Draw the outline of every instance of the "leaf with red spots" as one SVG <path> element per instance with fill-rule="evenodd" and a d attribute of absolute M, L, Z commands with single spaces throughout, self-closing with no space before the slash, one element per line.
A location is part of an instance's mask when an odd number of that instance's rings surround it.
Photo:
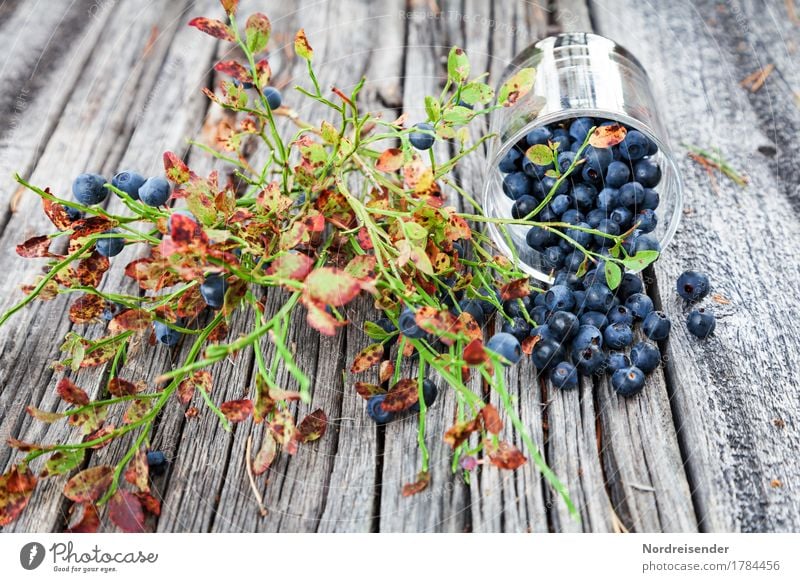
<path fill-rule="evenodd" d="M 80 427 L 82 434 L 86 435 L 95 431 L 102 426 L 109 413 L 109 406 L 97 406 L 78 413 L 73 414 L 68 418 L 71 425 Z"/>
<path fill-rule="evenodd" d="M 402 150 L 398 148 L 389 148 L 380 155 L 375 165 L 376 169 L 383 172 L 392 173 L 396 172 L 403 167 L 404 158 Z"/>
<path fill-rule="evenodd" d="M 149 326 L 153 319 L 153 313 L 144 310 L 134 309 L 129 309 L 119 314 L 113 318 L 109 324 L 108 329 L 110 333 L 115 334 L 125 331 L 140 331 L 145 329 Z"/>
<path fill-rule="evenodd" d="M 79 261 L 75 274 L 81 284 L 88 286 L 97 288 L 101 282 L 103 274 L 110 268 L 110 262 L 109 258 L 102 255 L 95 250 L 90 256 Z"/>
<path fill-rule="evenodd" d="M 129 533 L 140 533 L 144 531 L 144 515 L 142 505 L 138 497 L 130 491 L 119 489 L 112 497 L 109 503 L 109 517 L 113 523 L 119 527 L 122 531 Z"/>
<path fill-rule="evenodd" d="M 90 294 L 85 294 L 76 299 L 69 308 L 69 320 L 76 324 L 86 324 L 98 320 L 102 314 L 105 308 L 105 301 L 101 296 Z"/>
<path fill-rule="evenodd" d="M 277 443 L 272 432 L 266 430 L 263 440 L 262 445 L 253 462 L 253 471 L 255 475 L 261 475 L 270 467 L 277 454 Z"/>
<path fill-rule="evenodd" d="M 132 401 L 126 410 L 123 416 L 123 420 L 125 424 L 131 424 L 143 418 L 150 412 L 151 408 L 149 401 L 141 399 L 137 399 Z"/>
<path fill-rule="evenodd" d="M 254 54 L 258 53 L 266 49 L 271 33 L 271 24 L 269 19 L 265 14 L 256 12 L 249 16 L 246 22 L 245 31 L 245 38 L 246 44 L 250 52 Z"/>
<path fill-rule="evenodd" d="M 134 494 L 140 501 L 144 510 L 152 515 L 157 516 L 161 514 L 161 502 L 149 492 L 138 492 Z"/>
<path fill-rule="evenodd" d="M 263 88 L 269 85 L 272 73 L 271 68 L 267 59 L 260 59 L 256 64 L 257 85 L 261 88 Z M 251 126 L 253 129 L 250 133 L 257 133 L 254 127 L 254 123 L 250 124 L 248 117 L 243 122 L 243 129 L 249 129 Z"/>
<path fill-rule="evenodd" d="M 502 301 L 506 301 L 510 299 L 514 299 L 523 298 L 529 295 L 531 291 L 529 280 L 527 277 L 511 281 L 500 288 L 501 297 Z"/>
<path fill-rule="evenodd" d="M 132 395 L 139 393 L 144 387 L 143 385 L 124 380 L 118 377 L 114 377 L 109 382 L 108 389 L 112 396 L 118 397 Z"/>
<path fill-rule="evenodd" d="M 429 471 L 420 471 L 417 476 L 417 480 L 412 483 L 404 484 L 402 488 L 402 497 L 408 497 L 417 494 L 425 490 L 429 486 L 431 478 Z"/>
<path fill-rule="evenodd" d="M 293 418 L 290 412 L 286 409 L 277 409 L 269 426 L 269 428 L 275 438 L 277 443 L 283 445 L 287 453 L 294 454 L 297 449 L 297 442 L 295 438 L 295 427 Z"/>
<path fill-rule="evenodd" d="M 290 208 L 293 203 L 292 199 L 282 193 L 280 187 L 276 182 L 272 182 L 256 196 L 256 202 L 257 206 L 263 209 L 268 213 L 272 213 L 279 214 L 284 212 Z"/>
<path fill-rule="evenodd" d="M 304 297 L 303 302 L 308 311 L 307 317 L 307 321 L 310 326 L 325 335 L 333 336 L 336 332 L 336 328 L 346 324 L 339 321 L 329 313 L 318 303 L 313 301 L 308 298 Z"/>
<path fill-rule="evenodd" d="M 92 441 L 99 440 L 101 441 L 88 447 L 93 450 L 98 450 L 110 445 L 112 440 L 109 436 L 116 428 L 114 424 L 109 423 L 88 434 L 83 437 L 82 442 L 86 443 Z M 123 417 L 127 417 L 127 412 Z M 137 404 L 135 400 L 133 404 Z"/>
<path fill-rule="evenodd" d="M 508 107 L 512 105 L 528 94 L 533 87 L 535 76 L 535 68 L 523 68 L 518 71 L 507 80 L 503 84 L 499 89 L 497 99 L 498 103 L 504 107 Z"/>
<path fill-rule="evenodd" d="M 26 465 L 17 465 L 7 473 L 0 476 L 0 526 L 4 526 L 14 521 L 28 504 L 37 481 L 36 478 Z"/>
<path fill-rule="evenodd" d="M 241 422 L 247 419 L 253 412 L 253 402 L 249 399 L 239 399 L 241 400 L 228 401 L 221 404 L 220 409 L 224 416 L 231 422 Z"/>
<path fill-rule="evenodd" d="M 73 232 L 70 236 L 69 252 L 76 252 L 85 242 L 85 238 L 93 234 L 101 233 L 110 229 L 117 224 L 115 221 L 101 216 L 93 216 L 78 220 L 72 223 L 71 228 Z"/>
<path fill-rule="evenodd" d="M 277 257 L 272 263 L 268 271 L 269 275 L 283 279 L 287 279 L 297 281 L 303 281 L 306 277 L 313 267 L 313 260 L 309 257 L 301 253 L 290 253 Z"/>
<path fill-rule="evenodd" d="M 163 154 L 163 162 L 167 178 L 177 184 L 183 184 L 189 181 L 191 176 L 191 173 L 187 165 L 173 152 L 168 151 Z"/>
<path fill-rule="evenodd" d="M 63 492 L 66 497 L 75 502 L 88 502 L 95 501 L 101 497 L 112 483 L 114 472 L 114 467 L 106 465 L 101 465 L 88 468 L 76 474 L 65 484 Z"/>
<path fill-rule="evenodd" d="M 37 450 L 50 450 L 50 448 L 40 444 L 27 442 L 12 437 L 5 440 L 10 447 L 15 448 L 21 452 L 29 452 Z"/>
<path fill-rule="evenodd" d="M 148 477 L 149 479 L 149 467 L 147 461 L 147 454 L 143 449 L 139 449 L 136 453 L 127 468 L 124 475 L 127 482 L 134 486 L 141 492 L 150 492 Z"/>
<path fill-rule="evenodd" d="M 56 388 L 58 395 L 67 403 L 77 406 L 83 406 L 89 404 L 90 400 L 88 394 L 83 390 L 77 386 L 68 378 L 64 377 L 59 382 Z"/>
<path fill-rule="evenodd" d="M 103 345 L 89 348 L 85 353 L 80 363 L 79 367 L 84 368 L 96 366 L 105 363 L 114 357 L 117 352 L 118 344 L 112 343 L 108 343 Z"/>
<path fill-rule="evenodd" d="M 46 215 L 57 229 L 62 231 L 70 229 L 73 221 L 70 217 L 64 205 L 60 203 L 46 198 L 42 198 L 43 209 Z M 51 194 L 49 188 L 45 188 L 45 192 Z"/>
<path fill-rule="evenodd" d="M 488 355 L 484 347 L 482 340 L 478 339 L 473 339 L 464 349 L 463 358 L 466 363 L 471 366 L 476 366 L 481 364 L 488 360 Z"/>
<path fill-rule="evenodd" d="M 454 449 L 467 440 L 473 432 L 476 432 L 480 430 L 480 425 L 479 416 L 471 420 L 458 423 L 448 428 L 444 435 L 444 442 L 449 445 Z"/>
<path fill-rule="evenodd" d="M 236 61 L 230 60 L 218 62 L 214 67 L 215 70 L 219 72 L 230 76 L 238 80 L 243 83 L 251 83 L 252 79 L 250 75 L 243 65 Z"/>
<path fill-rule="evenodd" d="M 519 449 L 507 442 L 501 441 L 496 447 L 490 438 L 484 441 L 484 446 L 489 459 L 492 464 L 502 469 L 506 469 L 513 470 L 525 464 L 527 460 Z"/>
<path fill-rule="evenodd" d="M 359 373 L 367 370 L 379 362 L 383 356 L 384 352 L 384 348 L 382 343 L 374 343 L 364 348 L 356 356 L 350 369 L 350 373 Z"/>
<path fill-rule="evenodd" d="M 374 248 L 373 243 L 366 228 L 364 226 L 358 231 L 357 238 L 360 247 L 364 250 L 370 250 Z"/>
<path fill-rule="evenodd" d="M 82 503 L 73 505 L 71 512 L 78 508 L 82 508 L 81 516 L 79 520 L 66 530 L 66 533 L 96 533 L 100 525 L 100 517 L 97 507 L 91 503 Z"/>
<path fill-rule="evenodd" d="M 483 421 L 483 425 L 488 432 L 494 434 L 499 434 L 503 428 L 503 423 L 496 408 L 491 404 L 486 404 L 480 411 L 480 415 Z"/>
<path fill-rule="evenodd" d="M 467 338 L 470 342 L 473 340 L 481 340 L 483 336 L 482 331 L 480 326 L 471 314 L 467 312 L 463 312 L 459 314 L 457 322 L 457 327 L 460 334 Z"/>
<path fill-rule="evenodd" d="M 379 370 L 379 379 L 381 383 L 388 382 L 394 372 L 395 368 L 393 362 L 389 360 L 384 360 L 386 361 L 381 362 Z"/>
<path fill-rule="evenodd" d="M 375 277 L 376 258 L 372 255 L 358 255 L 348 262 L 344 271 L 360 281 L 370 280 Z"/>
<path fill-rule="evenodd" d="M 354 386 L 357 393 L 363 398 L 368 400 L 372 396 L 379 394 L 386 394 L 387 390 L 378 385 L 362 382 L 356 382 Z"/>
<path fill-rule="evenodd" d="M 326 432 L 328 420 L 325 412 L 321 409 L 317 409 L 309 414 L 301 421 L 297 427 L 297 439 L 301 442 L 305 443 L 312 442 L 321 438 Z"/>
<path fill-rule="evenodd" d="M 589 145 L 598 148 L 608 148 L 616 145 L 622 142 L 625 138 L 627 131 L 625 127 L 619 124 L 614 124 L 597 127 L 589 138 Z"/>
<path fill-rule="evenodd" d="M 446 345 L 452 345 L 454 342 L 453 337 L 457 331 L 457 319 L 449 310 L 438 310 L 429 306 L 423 306 L 416 311 L 415 316 L 415 321 L 418 326 L 425 331 L 435 335 Z"/>
<path fill-rule="evenodd" d="M 49 251 L 49 249 L 51 242 L 51 238 L 46 235 L 41 235 L 30 238 L 23 243 L 16 246 L 16 251 L 19 256 L 26 258 L 43 258 L 57 256 Z"/>
<path fill-rule="evenodd" d="M 156 289 L 164 271 L 161 265 L 157 263 L 151 258 L 140 258 L 129 263 L 125 268 L 125 274 L 136 281 L 142 289 Z"/>
<path fill-rule="evenodd" d="M 455 213 L 455 209 L 448 208 L 448 222 L 445 230 L 448 240 L 453 241 L 459 240 L 461 239 L 468 240 L 472 238 L 472 230 L 466 220 Z"/>
<path fill-rule="evenodd" d="M 48 476 L 65 474 L 71 471 L 81 464 L 85 457 L 85 449 L 72 449 L 74 450 L 58 451 L 54 452 L 46 462 L 45 467 L 41 474 L 43 478 Z"/>
<path fill-rule="evenodd" d="M 195 389 L 199 389 L 203 390 L 207 393 L 211 393 L 212 383 L 212 378 L 210 373 L 205 370 L 195 372 L 189 377 L 181 381 L 177 389 L 177 396 L 182 405 L 188 404 L 193 396 Z"/>
<path fill-rule="evenodd" d="M 407 409 L 417 402 L 419 397 L 417 380 L 413 379 L 401 379 L 390 389 L 381 405 L 385 411 L 392 412 L 399 412 Z"/>
<path fill-rule="evenodd" d="M 177 305 L 177 315 L 182 318 L 195 319 L 207 305 L 200 292 L 199 286 L 195 285 L 180 295 Z"/>
<path fill-rule="evenodd" d="M 187 25 L 194 27 L 203 32 L 213 37 L 230 42 L 236 41 L 229 27 L 221 21 L 215 19 L 203 17 L 198 17 L 191 20 Z"/>
<path fill-rule="evenodd" d="M 302 58 L 306 60 L 311 60 L 313 56 L 313 50 L 308 41 L 304 29 L 301 28 L 295 35 L 294 44 L 295 53 Z"/>

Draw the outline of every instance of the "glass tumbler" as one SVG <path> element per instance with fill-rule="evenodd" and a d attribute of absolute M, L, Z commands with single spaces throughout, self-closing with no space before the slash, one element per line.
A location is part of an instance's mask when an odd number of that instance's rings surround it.
<path fill-rule="evenodd" d="M 489 164 L 485 178 L 482 200 L 486 215 L 491 218 L 512 218 L 511 209 L 514 201 L 503 193 L 503 174 L 497 165 L 533 128 L 575 118 L 590 117 L 598 121 L 611 120 L 640 131 L 657 145 L 659 151 L 651 157 L 659 164 L 662 176 L 657 188 L 660 200 L 657 210 L 658 225 L 651 235 L 657 239 L 662 250 L 667 246 L 676 231 L 682 211 L 682 185 L 670 146 L 666 129 L 658 113 L 649 78 L 641 64 L 630 52 L 611 40 L 593 33 L 567 33 L 545 38 L 526 48 L 507 67 L 498 83 L 498 87 L 521 68 L 532 67 L 536 70 L 533 90 L 510 106 L 493 112 L 489 129 L 496 135 L 490 146 Z M 488 234 L 504 255 L 512 257 L 509 242 L 515 246 L 520 269 L 538 280 L 551 283 L 551 278 L 542 261 L 542 254 L 528 246 L 525 236 L 530 227 L 506 225 L 507 238 L 494 223 L 487 223 Z"/>

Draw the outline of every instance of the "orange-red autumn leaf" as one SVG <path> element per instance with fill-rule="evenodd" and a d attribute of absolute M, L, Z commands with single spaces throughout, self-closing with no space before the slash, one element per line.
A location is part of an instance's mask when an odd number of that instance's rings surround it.
<path fill-rule="evenodd" d="M 218 62 L 214 67 L 215 70 L 219 72 L 230 76 L 238 80 L 243 83 L 252 83 L 252 78 L 245 67 L 241 64 L 232 60 Z"/>
<path fill-rule="evenodd" d="M 325 335 L 333 336 L 336 332 L 337 328 L 345 325 L 345 322 L 340 322 L 325 310 L 323 306 L 307 297 L 303 297 L 302 303 L 307 307 L 307 323 L 314 329 Z"/>
<path fill-rule="evenodd" d="M 46 198 L 42 198 L 43 209 L 46 215 L 57 229 L 63 231 L 69 229 L 73 222 L 63 204 L 50 200 Z M 51 193 L 48 187 L 44 191 L 49 194 Z"/>
<path fill-rule="evenodd" d="M 529 336 L 524 339 L 521 345 L 522 352 L 527 355 L 531 355 L 535 345 L 542 338 L 538 336 Z"/>
<path fill-rule="evenodd" d="M 187 165 L 173 152 L 168 151 L 163 154 L 164 167 L 168 179 L 177 184 L 182 184 L 188 182 L 191 176 L 191 173 Z"/>
<path fill-rule="evenodd" d="M 80 283 L 86 286 L 97 288 L 102 279 L 103 274 L 110 268 L 110 261 L 108 257 L 102 255 L 94 250 L 90 256 L 79 261 L 75 274 Z"/>
<path fill-rule="evenodd" d="M 529 295 L 531 290 L 530 287 L 529 279 L 526 277 L 512 281 L 504 285 L 500 289 L 501 297 L 502 301 L 506 301 L 510 299 L 514 299 L 523 298 Z"/>
<path fill-rule="evenodd" d="M 42 258 L 54 256 L 49 250 L 51 239 L 48 235 L 41 235 L 39 236 L 35 236 L 16 246 L 16 251 L 19 256 L 26 258 Z"/>
<path fill-rule="evenodd" d="M 228 401 L 221 404 L 220 409 L 227 419 L 233 422 L 241 422 L 247 419 L 253 412 L 253 402 L 249 399 L 239 399 L 241 400 Z"/>
<path fill-rule="evenodd" d="M 73 506 L 73 508 L 82 508 L 82 513 L 79 521 L 66 530 L 67 533 L 95 533 L 98 531 L 100 524 L 100 517 L 97 507 L 92 503 L 81 503 Z"/>
<path fill-rule="evenodd" d="M 379 379 L 381 383 L 388 382 L 394 373 L 395 367 L 393 362 L 389 360 L 385 360 L 380 364 L 379 371 Z"/>
<path fill-rule="evenodd" d="M 428 487 L 430 483 L 430 473 L 427 471 L 420 471 L 417 476 L 417 481 L 403 485 L 402 492 L 402 497 L 408 497 L 420 493 Z"/>
<path fill-rule="evenodd" d="M 464 349 L 463 356 L 464 360 L 468 365 L 473 366 L 480 365 L 488 359 L 488 355 L 481 339 L 473 339 Z"/>
<path fill-rule="evenodd" d="M 182 293 L 178 300 L 177 307 L 177 315 L 184 318 L 193 319 L 197 317 L 207 305 L 202 297 L 199 287 L 195 285 Z"/>
<path fill-rule="evenodd" d="M 513 470 L 523 465 L 527 460 L 519 449 L 507 442 L 502 441 L 496 446 L 492 443 L 491 439 L 487 439 L 484 445 L 489 459 L 492 464 L 502 469 L 506 469 Z"/>
<path fill-rule="evenodd" d="M 212 386 L 212 378 L 210 372 L 204 370 L 195 372 L 189 377 L 180 382 L 177 389 L 177 396 L 182 405 L 188 404 L 193 396 L 195 389 L 201 389 L 210 394 Z"/>
<path fill-rule="evenodd" d="M 317 409 L 306 416 L 297 426 L 297 439 L 301 442 L 305 443 L 317 440 L 323 436 L 327 428 L 327 417 L 325 413 L 322 409 Z"/>
<path fill-rule="evenodd" d="M 78 406 L 83 406 L 89 403 L 90 401 L 88 394 L 83 390 L 75 385 L 69 378 L 64 377 L 59 382 L 56 388 L 58 395 L 66 402 Z"/>
<path fill-rule="evenodd" d="M 132 395 L 136 394 L 142 390 L 143 386 L 135 384 L 132 382 L 122 379 L 118 377 L 114 377 L 109 381 L 108 388 L 109 391 L 113 396 L 118 397 Z"/>
<path fill-rule="evenodd" d="M 86 294 L 77 298 L 70 307 L 69 312 L 69 320 L 76 324 L 86 324 L 97 320 L 102 314 L 105 308 L 105 301 L 101 296 L 90 294 Z"/>
<path fill-rule="evenodd" d="M 381 405 L 385 411 L 394 412 L 399 412 L 407 409 L 417 402 L 419 397 L 417 380 L 413 379 L 401 379 L 390 389 Z"/>
<path fill-rule="evenodd" d="M 489 433 L 498 434 L 503 430 L 503 423 L 496 408 L 491 404 L 487 404 L 480 410 L 480 414 L 483 420 L 484 427 Z"/>
<path fill-rule="evenodd" d="M 187 25 L 194 27 L 203 32 L 209 35 L 222 40 L 233 42 L 235 40 L 231 31 L 227 25 L 220 21 L 215 19 L 203 17 L 198 17 L 191 20 Z"/>
<path fill-rule="evenodd" d="M 0 526 L 4 526 L 15 520 L 28 504 L 37 481 L 36 478 L 27 466 L 16 465 L 9 472 L 0 476 Z"/>
<path fill-rule="evenodd" d="M 598 148 L 609 148 L 622 142 L 625 138 L 627 131 L 623 125 L 617 124 L 607 125 L 596 127 L 589 139 L 589 145 Z"/>
<path fill-rule="evenodd" d="M 268 271 L 269 275 L 282 279 L 286 279 L 298 281 L 303 281 L 311 270 L 313 266 L 313 260 L 305 254 L 299 253 L 289 253 L 276 258 L 272 263 Z"/>
<path fill-rule="evenodd" d="M 350 369 L 350 373 L 359 373 L 367 370 L 379 362 L 383 356 L 384 352 L 384 348 L 382 343 L 374 343 L 361 350 L 356 356 Z"/>
<path fill-rule="evenodd" d="M 137 488 L 140 492 L 149 492 L 149 467 L 147 461 L 147 454 L 143 449 L 139 449 L 130 462 L 124 474 L 126 481 Z"/>
<path fill-rule="evenodd" d="M 255 475 L 261 475 L 270 467 L 277 454 L 277 443 L 271 431 L 265 431 L 262 445 L 253 462 L 253 471 Z"/>
<path fill-rule="evenodd" d="M 457 328 L 459 333 L 464 336 L 470 341 L 475 340 L 481 340 L 483 336 L 482 331 L 480 326 L 471 314 L 467 312 L 463 312 L 458 315 Z"/>
<path fill-rule="evenodd" d="M 161 512 L 161 502 L 149 492 L 136 492 L 135 495 L 140 501 L 144 510 L 149 513 L 155 516 L 159 516 Z"/>
<path fill-rule="evenodd" d="M 76 502 L 86 502 L 95 501 L 103 495 L 111 484 L 114 472 L 114 468 L 107 465 L 101 465 L 86 469 L 73 476 L 65 485 L 63 492 L 66 497 Z"/>
<path fill-rule="evenodd" d="M 305 292 L 313 301 L 323 304 L 338 307 L 346 304 L 356 297 L 361 289 L 359 281 L 347 272 L 333 267 L 321 267 L 312 271 L 305 279 Z"/>
<path fill-rule="evenodd" d="M 356 382 L 354 386 L 357 393 L 363 398 L 368 400 L 372 396 L 379 394 L 384 394 L 388 391 L 377 385 L 364 382 Z"/>
<path fill-rule="evenodd" d="M 128 309 L 114 317 L 109 324 L 108 329 L 110 333 L 115 334 L 124 331 L 138 331 L 146 329 L 153 320 L 153 314 L 147 311 L 138 309 Z"/>
<path fill-rule="evenodd" d="M 472 433 L 480 430 L 480 422 L 478 417 L 471 420 L 460 422 L 447 429 L 444 435 L 444 442 L 454 448 L 458 447 L 462 443 L 467 440 Z"/>
<path fill-rule="evenodd" d="M 122 531 L 129 533 L 140 533 L 144 531 L 144 515 L 141 502 L 135 494 L 127 490 L 119 489 L 112 497 L 109 503 L 109 517 L 113 523 L 119 527 Z"/>
<path fill-rule="evenodd" d="M 404 160 L 402 150 L 398 148 L 389 148 L 380 155 L 375 166 L 377 170 L 389 173 L 393 173 L 399 170 L 403 165 Z"/>

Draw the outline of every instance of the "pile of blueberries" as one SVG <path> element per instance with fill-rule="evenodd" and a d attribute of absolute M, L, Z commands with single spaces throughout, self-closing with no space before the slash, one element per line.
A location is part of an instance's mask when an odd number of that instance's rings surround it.
<path fill-rule="evenodd" d="M 133 199 L 153 207 L 160 207 L 166 204 L 170 196 L 170 183 L 162 177 L 158 176 L 145 179 L 142 175 L 134 171 L 124 171 L 115 175 L 110 183 L 115 188 L 125 193 Z M 108 181 L 100 174 L 84 173 L 78 176 L 72 184 L 73 195 L 76 201 L 85 206 L 91 206 L 103 203 L 111 191 L 105 185 Z M 209 308 L 218 309 L 223 306 L 227 283 L 222 276 L 215 274 L 208 274 L 200 287 L 201 295 Z M 115 228 L 104 233 L 109 238 L 98 238 L 95 246 L 97 253 L 107 257 L 112 257 L 121 253 L 124 247 L 124 240 Z M 170 347 L 176 346 L 181 336 L 179 331 L 157 320 L 153 325 L 156 337 L 159 342 Z M 103 314 L 103 319 L 110 320 L 119 312 L 119 305 L 109 304 Z M 188 211 L 182 209 L 173 211 L 167 224 L 168 232 L 171 232 L 173 215 L 180 214 L 194 220 L 194 216 Z M 69 218 L 74 221 L 82 218 L 82 213 L 76 209 L 65 205 Z"/>

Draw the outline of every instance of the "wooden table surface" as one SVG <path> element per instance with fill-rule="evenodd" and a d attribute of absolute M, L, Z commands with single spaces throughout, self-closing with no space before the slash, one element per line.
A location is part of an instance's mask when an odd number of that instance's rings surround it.
<path fill-rule="evenodd" d="M 266 11 L 274 28 L 270 62 L 280 85 L 291 85 L 304 66 L 284 50 L 299 27 L 306 28 L 324 84 L 348 88 L 366 74 L 365 107 L 422 117 L 422 96 L 439 89 L 445 76 L 443 57 L 454 43 L 467 49 L 475 70 L 488 70 L 494 79 L 516 52 L 538 38 L 559 31 L 595 30 L 629 47 L 649 71 L 678 156 L 686 188 L 685 212 L 675 240 L 649 275 L 651 295 L 676 323 L 663 351 L 666 366 L 652 375 L 640 397 L 620 400 L 605 381 L 585 381 L 578 391 L 559 392 L 537 382 L 530 362 L 513 369 L 509 382 L 523 419 L 578 506 L 581 520 L 573 520 L 530 464 L 513 473 L 483 466 L 468 485 L 451 473 L 449 451 L 440 436 L 453 419 L 454 403 L 446 392 L 428 415 L 433 481 L 428 492 L 402 499 L 399 488 L 415 476 L 419 461 L 413 417 L 375 429 L 344 370 L 368 340 L 356 324 L 373 315 L 366 298 L 347 313 L 354 324 L 330 339 L 309 333 L 299 312 L 293 332 L 302 366 L 313 379 L 313 402 L 298 413 L 323 406 L 332 420 L 327 436 L 292 457 L 284 455 L 257 482 L 270 515 L 259 517 L 245 473 L 245 443 L 251 434 L 258 443 L 263 428 L 246 422 L 225 433 L 209 410 L 188 421 L 177 403 L 165 410 L 152 442 L 170 458 L 169 470 L 154 481 L 164 512 L 147 526 L 155 531 L 800 531 L 800 220 L 800 69 L 797 65 L 800 31 L 791 1 L 649 2 L 626 0 L 487 1 L 373 0 L 246 1 L 240 9 Z M 75 175 L 88 170 L 110 175 L 127 168 L 159 173 L 162 150 L 187 151 L 187 137 L 209 141 L 223 116 L 199 91 L 217 83 L 211 67 L 224 48 L 185 24 L 192 16 L 221 14 L 216 0 L 63 0 L 0 1 L 0 192 L 0 311 L 20 299 L 19 284 L 33 280 L 42 263 L 18 258 L 14 245 L 49 228 L 36 195 L 18 192 L 10 177 L 15 172 L 64 194 Z M 50 369 L 62 337 L 74 327 L 66 317 L 66 297 L 32 305 L 0 329 L 0 436 L 53 443 L 67 438 L 63 427 L 34 422 L 24 412 L 27 405 L 56 410 L 58 373 Z M 684 310 L 674 291 L 674 280 L 687 267 L 706 271 L 723 302 L 712 303 L 719 319 L 716 334 L 705 342 L 689 337 L 683 324 Z M 3 531 L 62 531 L 70 505 L 60 494 L 65 478 L 41 482 L 22 517 Z M 251 385 L 252 355 L 215 365 L 218 401 L 244 397 Z M 689 160 L 680 142 L 717 149 L 751 181 L 743 188 Z M 139 350 L 125 366 L 127 379 L 152 379 L 179 360 L 180 355 L 162 347 Z M 477 193 L 483 159 L 475 155 L 461 171 L 463 185 Z M 118 443 L 90 454 L 87 464 L 113 463 L 126 450 Z M 740 80 L 771 64 L 775 68 L 755 93 L 741 86 Z M 79 372 L 76 383 L 96 393 L 106 376 L 97 370 Z M 122 257 L 105 277 L 105 288 L 131 287 L 121 274 Z M 200 151 L 187 152 L 193 169 L 210 169 L 212 161 Z M 20 455 L 2 444 L 0 464 L 4 472 Z M 245 328 L 242 318 L 233 318 L 232 334 Z"/>

